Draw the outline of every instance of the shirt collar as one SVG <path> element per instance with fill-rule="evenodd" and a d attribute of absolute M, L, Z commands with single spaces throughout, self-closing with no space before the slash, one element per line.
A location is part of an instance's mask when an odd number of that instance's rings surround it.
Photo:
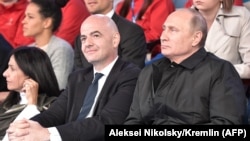
<path fill-rule="evenodd" d="M 27 104 L 28 102 L 26 97 L 26 93 L 22 92 L 20 92 L 20 97 L 21 99 L 19 104 Z"/>
<path fill-rule="evenodd" d="M 180 65 L 186 68 L 191 69 L 192 69 L 196 66 L 206 57 L 207 53 L 203 47 L 201 48 L 196 52 L 186 59 L 179 64 Z"/>
<path fill-rule="evenodd" d="M 97 73 L 101 73 L 105 76 L 109 76 L 108 75 L 113 67 L 118 58 L 117 56 L 116 59 L 115 59 L 107 66 L 102 70 L 99 72 Z M 94 67 L 94 74 L 97 72 Z"/>
<path fill-rule="evenodd" d="M 237 17 L 241 16 L 239 13 L 234 11 L 234 7 L 233 6 L 230 12 L 225 12 L 221 9 L 220 8 L 216 17 L 217 17 L 217 18 L 221 16 L 226 17 L 232 17 L 239 16 Z"/>
<path fill-rule="evenodd" d="M 114 10 L 112 9 L 111 11 L 106 14 L 107 17 L 108 15 L 109 19 L 110 17 L 111 19 L 114 14 Z"/>

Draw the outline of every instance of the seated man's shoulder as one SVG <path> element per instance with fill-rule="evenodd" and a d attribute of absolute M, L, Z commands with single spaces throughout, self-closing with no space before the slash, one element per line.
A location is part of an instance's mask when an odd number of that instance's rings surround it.
<path fill-rule="evenodd" d="M 213 66 L 213 70 L 217 69 L 220 70 L 224 68 L 224 69 L 226 68 L 230 68 L 230 70 L 234 70 L 236 71 L 232 63 L 224 59 L 220 58 L 217 56 L 211 53 L 208 53 L 207 61 L 205 62 L 209 62 L 207 64 L 211 66 L 212 68 Z"/>
<path fill-rule="evenodd" d="M 118 15 L 117 15 L 119 20 L 117 20 L 117 23 L 116 23 L 118 27 L 119 29 L 119 30 L 124 29 L 122 30 L 133 31 L 139 31 L 143 32 L 143 29 L 138 25 L 126 19 L 125 18 Z M 123 27 L 121 28 L 119 28 L 119 27 Z"/>
<path fill-rule="evenodd" d="M 70 73 L 69 77 L 70 81 L 72 78 L 74 82 L 76 78 L 80 80 L 80 79 L 84 78 L 84 76 L 90 73 L 92 73 L 93 68 L 91 65 L 90 67 L 84 68 L 80 68 L 75 70 Z"/>
<path fill-rule="evenodd" d="M 137 67 L 139 66 L 135 64 L 128 61 L 126 61 L 121 58 L 121 59 L 118 60 L 118 65 L 116 66 L 117 68 L 120 63 L 121 65 L 121 70 L 123 71 L 130 70 L 138 72 L 142 71 L 141 70 L 141 68 Z"/>

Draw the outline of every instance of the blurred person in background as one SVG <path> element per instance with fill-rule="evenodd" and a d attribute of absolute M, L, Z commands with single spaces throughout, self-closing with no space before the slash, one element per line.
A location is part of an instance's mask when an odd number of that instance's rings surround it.
<path fill-rule="evenodd" d="M 125 18 L 139 25 L 144 30 L 145 38 L 146 36 L 147 47 L 148 51 L 150 54 L 149 60 L 154 57 L 161 52 L 160 47 L 160 36 L 162 29 L 162 25 L 167 16 L 174 11 L 175 11 L 175 7 L 172 1 L 173 0 L 124 0 L 117 5 L 116 9 L 116 13 Z"/>
<path fill-rule="evenodd" d="M 65 40 L 53 34 L 59 27 L 61 23 L 62 17 L 61 7 L 63 7 L 66 3 L 60 0 L 31 0 L 27 7 L 25 11 L 25 17 L 22 22 L 23 26 L 24 36 L 33 37 L 35 42 L 29 45 L 32 46 L 38 47 L 44 50 L 48 55 L 50 59 L 56 75 L 58 82 L 60 90 L 65 89 L 67 83 L 68 75 L 72 72 L 73 68 L 74 58 L 74 54 L 72 46 Z"/>
<path fill-rule="evenodd" d="M 80 32 L 80 28 L 81 24 L 90 14 L 87 9 L 83 0 L 65 0 L 63 1 L 68 1 L 66 5 L 62 8 L 62 15 L 63 15 L 61 24 L 60 26 L 55 34 L 57 36 L 69 42 L 74 49 L 74 41 L 77 36 Z"/>
<path fill-rule="evenodd" d="M 241 0 L 233 0 L 234 5 L 241 6 L 243 6 L 243 1 Z M 187 0 L 187 3 L 186 1 L 185 7 L 191 7 L 193 4 L 193 0 Z"/>
<path fill-rule="evenodd" d="M 234 6 L 234 0 L 193 0 L 193 7 L 197 10 L 203 15 L 206 20 L 208 28 L 208 35 L 206 40 L 205 49 L 221 58 L 231 62 L 234 66 L 242 79 L 250 79 L 250 37 L 250 16 L 249 12 L 245 7 L 241 6 Z"/>
<path fill-rule="evenodd" d="M 16 48 L 23 45 L 27 45 L 33 42 L 34 42 L 33 38 L 30 38 L 23 36 L 23 30 L 22 25 L 21 23 L 24 17 L 24 13 L 27 6 L 30 0 L 0 0 L 0 34 L 2 34 L 3 38 L 13 47 L 11 48 Z M 73 43 L 75 38 L 79 33 L 80 26 L 82 22 L 89 14 L 83 1 L 81 0 L 61 0 L 63 4 L 64 3 L 68 3 L 62 8 L 62 12 L 63 16 L 62 22 L 59 28 L 56 32 L 55 34 L 60 37 L 66 40 L 73 45 Z"/>
<path fill-rule="evenodd" d="M 26 45 L 32 42 L 33 40 L 32 38 L 28 38 L 23 35 L 22 25 L 21 23 L 24 17 L 24 12 L 28 3 L 28 0 L 0 0 L 0 33 L 5 41 L 9 43 L 13 49 L 14 48 L 15 48 L 22 45 Z"/>

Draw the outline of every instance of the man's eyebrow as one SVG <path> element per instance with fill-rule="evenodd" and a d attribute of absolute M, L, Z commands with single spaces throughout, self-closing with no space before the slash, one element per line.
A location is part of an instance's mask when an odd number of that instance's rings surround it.
<path fill-rule="evenodd" d="M 94 31 L 89 34 L 101 33 L 100 34 L 102 33 L 99 31 Z"/>
<path fill-rule="evenodd" d="M 91 35 L 98 33 L 101 34 L 101 32 L 99 31 L 94 31 L 89 34 Z M 80 35 L 80 37 L 86 37 L 86 35 Z"/>
<path fill-rule="evenodd" d="M 84 35 L 80 35 L 80 38 L 87 37 Z"/>

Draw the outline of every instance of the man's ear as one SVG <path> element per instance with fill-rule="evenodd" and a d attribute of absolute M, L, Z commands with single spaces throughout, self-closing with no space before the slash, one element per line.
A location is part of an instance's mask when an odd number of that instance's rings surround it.
<path fill-rule="evenodd" d="M 200 42 L 203 36 L 202 32 L 200 31 L 196 31 L 193 36 L 193 39 L 192 46 L 197 46 Z"/>
<path fill-rule="evenodd" d="M 120 42 L 120 35 L 117 31 L 113 36 L 113 45 L 114 47 L 118 47 L 118 46 Z"/>

